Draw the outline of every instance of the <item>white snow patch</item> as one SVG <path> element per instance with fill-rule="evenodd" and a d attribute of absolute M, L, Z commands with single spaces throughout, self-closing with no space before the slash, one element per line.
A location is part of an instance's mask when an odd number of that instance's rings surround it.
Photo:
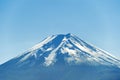
<path fill-rule="evenodd" d="M 55 38 L 56 36 L 51 37 L 53 36 L 51 36 L 45 39 L 45 40 L 34 46 L 30 49 L 32 51 L 37 49 L 41 47 L 45 44 L 49 42 Z"/>
<path fill-rule="evenodd" d="M 79 55 L 77 51 L 77 50 L 70 49 L 66 47 L 64 47 L 63 50 L 64 53 L 69 53 L 67 54 L 71 56 L 67 58 L 66 59 L 68 63 L 69 63 L 73 61 L 76 63 L 82 62 L 81 61 L 80 56 Z"/>
<path fill-rule="evenodd" d="M 43 63 L 47 66 L 51 65 L 52 64 L 56 61 L 55 56 L 56 54 L 54 53 L 56 52 L 52 53 L 47 57 L 45 57 L 45 62 Z"/>
<path fill-rule="evenodd" d="M 85 46 L 83 44 L 82 45 L 76 41 L 71 39 L 70 39 L 72 43 L 77 46 L 80 49 L 83 51 L 90 54 L 94 56 L 97 56 L 97 55 L 99 56 L 98 54 L 96 54 L 96 52 L 93 51 L 91 51 L 91 49 L 90 49 Z M 83 45 L 83 46 L 82 46 Z"/>
<path fill-rule="evenodd" d="M 29 53 L 22 58 L 19 62 L 22 62 L 26 60 L 31 56 L 35 56 L 33 57 L 37 58 L 36 52 L 37 52 L 37 50 Z"/>
<path fill-rule="evenodd" d="M 67 38 L 65 36 L 62 41 L 63 42 L 67 41 Z"/>
<path fill-rule="evenodd" d="M 69 48 L 74 47 L 70 44 L 66 44 Z"/>
<path fill-rule="evenodd" d="M 70 48 L 65 47 L 64 50 L 65 53 L 66 51 L 69 55 L 74 56 L 75 56 L 77 52 L 75 51 L 77 50 L 68 49 Z"/>
<path fill-rule="evenodd" d="M 45 59 L 44 65 L 46 66 L 49 66 L 55 63 L 53 62 L 56 62 L 56 58 L 55 60 L 56 55 L 56 51 L 62 46 L 65 41 L 65 39 L 63 39 L 63 40 L 59 45 L 59 46 L 52 51 L 47 58 L 46 56 Z"/>
<path fill-rule="evenodd" d="M 49 51 L 53 49 L 52 47 L 51 47 L 46 50 L 47 51 Z"/>

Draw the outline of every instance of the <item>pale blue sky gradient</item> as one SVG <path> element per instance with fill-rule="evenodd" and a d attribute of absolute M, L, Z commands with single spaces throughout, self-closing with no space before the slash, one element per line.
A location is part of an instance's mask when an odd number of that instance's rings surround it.
<path fill-rule="evenodd" d="M 120 7 L 120 0 L 0 0 L 0 63 L 2 63 L 22 53 L 45 38 L 46 37 L 50 35 L 62 33 L 71 33 L 76 35 L 82 39 L 100 48 L 105 50 L 119 58 L 120 58 Z"/>

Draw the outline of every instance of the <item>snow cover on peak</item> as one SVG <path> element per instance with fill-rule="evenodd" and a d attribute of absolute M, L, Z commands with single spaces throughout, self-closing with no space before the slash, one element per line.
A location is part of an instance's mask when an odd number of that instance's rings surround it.
<path fill-rule="evenodd" d="M 51 55 L 50 53 L 48 57 L 45 57 L 45 62 L 43 63 L 47 66 L 48 66 L 52 64 L 56 61 L 55 56 L 56 56 L 56 52 L 63 44 L 66 40 L 66 38 L 63 38 L 62 42 L 60 43 L 58 47 L 56 47 L 52 52 L 51 50 Z"/>
<path fill-rule="evenodd" d="M 100 64 L 98 65 L 106 65 L 119 66 L 120 68 L 120 60 L 117 59 L 108 53 L 100 49 L 95 47 L 92 45 L 87 43 L 80 39 L 76 36 L 72 34 L 68 33 L 69 34 L 65 34 L 53 35 L 47 38 L 40 43 L 34 46 L 30 49 L 24 54 L 20 56 L 20 60 L 18 62 L 19 64 L 23 63 L 25 64 L 30 62 L 31 63 L 39 63 L 45 66 L 48 66 L 53 65 L 60 62 L 63 63 L 72 64 L 70 63 L 79 64 L 84 63 L 89 64 L 96 65 Z M 19 58 L 18 56 L 17 58 Z"/>
<path fill-rule="evenodd" d="M 32 51 L 37 49 L 41 47 L 45 44 L 49 42 L 50 41 L 56 37 L 54 36 L 49 36 L 51 37 L 47 37 L 46 39 L 32 47 L 30 50 Z"/>
<path fill-rule="evenodd" d="M 63 41 L 67 39 L 68 38 L 74 34 L 69 33 L 65 35 L 63 34 L 53 35 L 46 38 L 46 39 L 32 47 L 30 50 L 33 51 L 31 50 L 35 50 L 41 47 L 45 44 L 51 41 L 56 37 L 58 37 L 63 36 L 63 38 L 64 36 Z"/>

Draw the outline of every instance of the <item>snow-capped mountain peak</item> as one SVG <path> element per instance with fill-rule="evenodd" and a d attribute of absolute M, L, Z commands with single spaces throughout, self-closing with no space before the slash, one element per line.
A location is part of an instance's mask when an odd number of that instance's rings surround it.
<path fill-rule="evenodd" d="M 54 35 L 48 37 L 44 40 L 38 44 L 32 47 L 31 50 L 35 50 L 41 47 L 45 44 L 53 40 L 54 39 L 56 39 L 56 42 L 60 41 L 60 40 L 63 41 L 67 40 L 69 37 L 73 35 L 74 34 L 69 33 L 65 35 L 64 34 Z M 57 40 L 58 38 L 58 41 Z"/>
<path fill-rule="evenodd" d="M 65 34 L 53 35 L 48 37 L 44 40 L 41 42 L 37 44 L 31 48 L 26 52 L 20 56 L 13 59 L 17 59 L 16 65 L 17 64 L 21 65 L 19 66 L 28 65 L 34 65 L 38 64 L 40 65 L 49 66 L 57 64 L 69 64 L 69 65 L 73 64 L 78 65 L 83 63 L 91 65 L 107 65 L 116 66 L 120 66 L 120 61 L 108 53 L 85 42 L 76 36 L 72 34 L 68 33 L 69 34 Z"/>
<path fill-rule="evenodd" d="M 0 72 L 3 74 L 0 74 L 0 79 L 5 80 L 49 80 L 93 80 L 120 80 L 120 60 L 119 60 L 108 53 L 92 45 L 87 43 L 76 36 L 72 34 L 68 33 L 70 34 L 65 34 L 53 35 L 48 37 L 44 40 L 26 51 L 26 52 L 19 56 L 12 59 L 5 63 L 0 66 Z"/>

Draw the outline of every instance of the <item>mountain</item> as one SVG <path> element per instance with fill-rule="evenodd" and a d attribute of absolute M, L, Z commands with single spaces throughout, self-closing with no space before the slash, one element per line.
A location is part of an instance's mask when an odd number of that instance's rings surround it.
<path fill-rule="evenodd" d="M 0 66 L 0 72 L 3 74 L 0 74 L 0 79 L 3 80 L 120 80 L 120 60 L 116 58 L 110 54 L 92 45 L 87 43 L 76 36 L 72 34 L 68 33 L 70 34 L 65 34 L 53 35 L 48 37 L 44 40 L 31 48 L 21 55 L 14 58 L 1 65 Z"/>

